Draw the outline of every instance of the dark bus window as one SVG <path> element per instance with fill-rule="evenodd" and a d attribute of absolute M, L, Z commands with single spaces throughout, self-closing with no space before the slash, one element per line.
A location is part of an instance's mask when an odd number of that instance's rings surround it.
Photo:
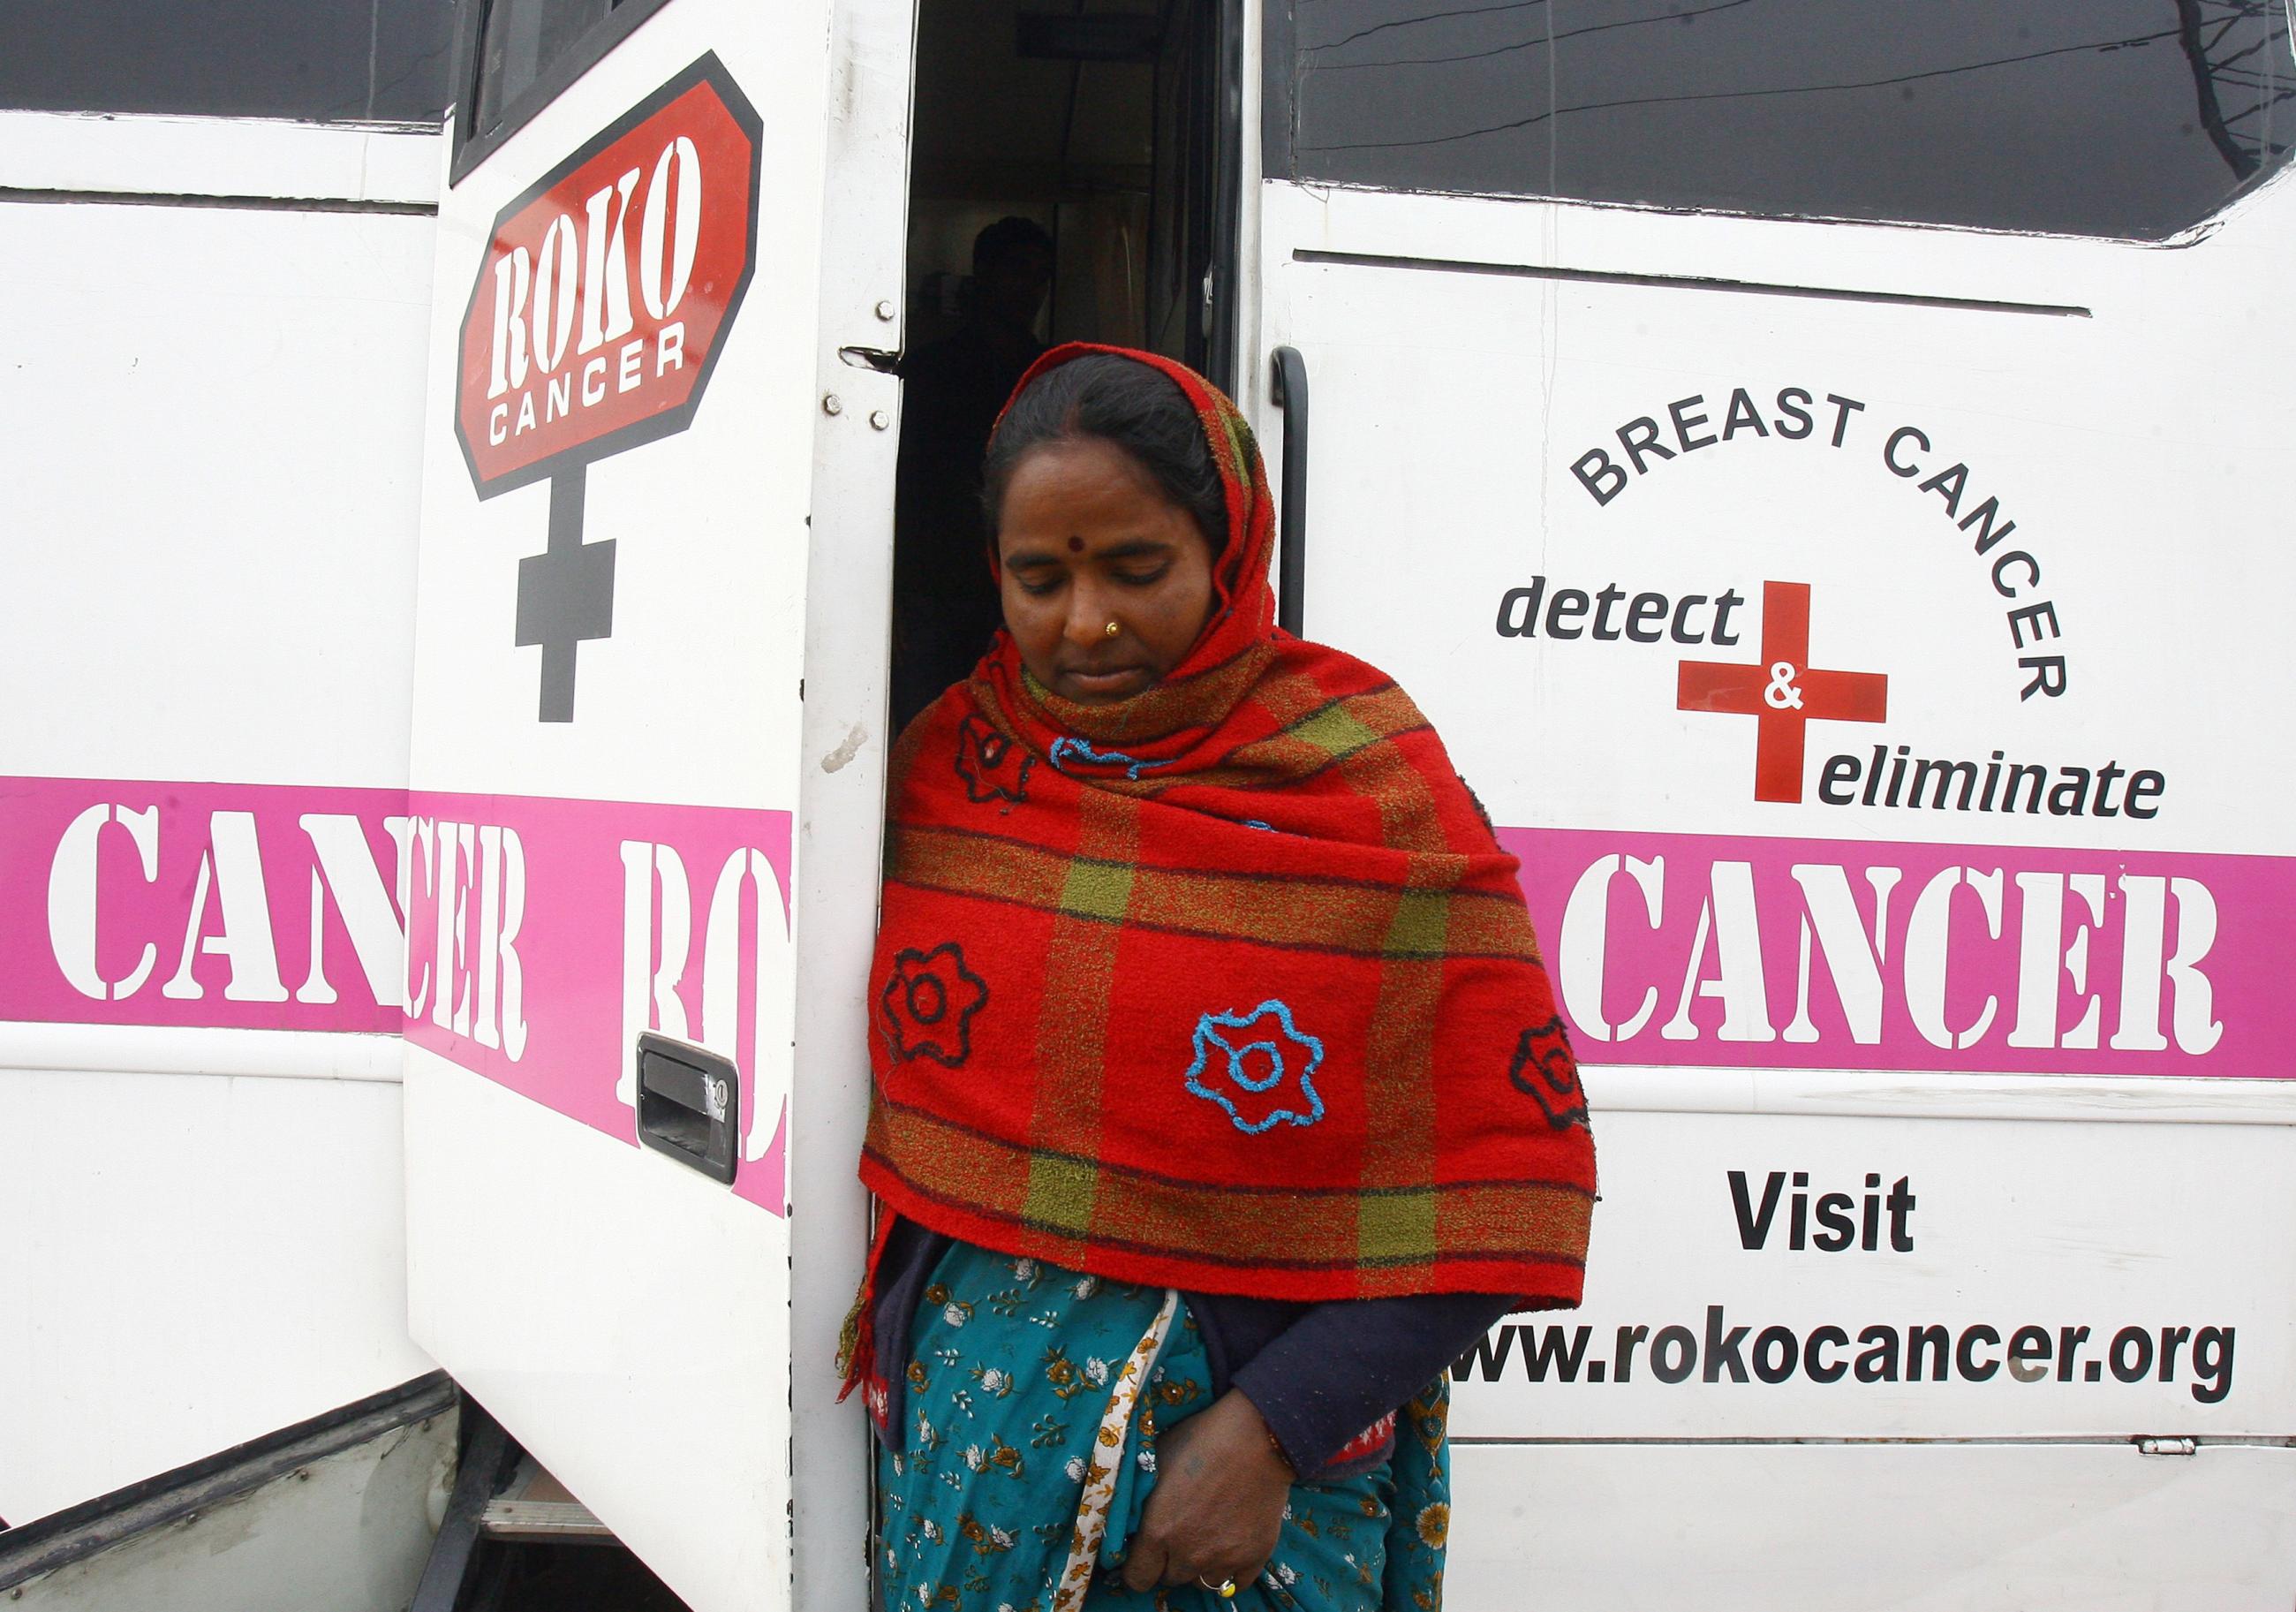
<path fill-rule="evenodd" d="M 2281 0 L 1273 0 L 1273 48 L 1292 69 L 1272 76 L 1270 168 L 1291 177 L 1383 188 L 1550 197 L 1784 216 L 1828 216 L 2156 240 L 2199 221 L 2284 162 L 2296 129 L 2296 70 Z"/>
<path fill-rule="evenodd" d="M 465 29 L 476 29 L 475 48 L 463 57 L 476 63 L 471 95 L 461 97 L 453 176 L 457 180 L 552 101 L 662 4 L 666 0 L 465 0 Z"/>
<path fill-rule="evenodd" d="M 478 127 L 490 131 L 503 122 L 504 111 L 530 92 L 544 75 L 613 10 L 613 0 L 495 0 L 485 7 L 478 90 Z"/>
<path fill-rule="evenodd" d="M 0 107 L 20 110 L 281 118 L 320 121 L 438 124 L 447 102 L 454 0 L 0 0 Z"/>

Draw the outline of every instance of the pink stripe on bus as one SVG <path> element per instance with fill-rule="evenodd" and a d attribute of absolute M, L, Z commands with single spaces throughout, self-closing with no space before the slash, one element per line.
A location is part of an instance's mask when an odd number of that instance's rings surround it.
<path fill-rule="evenodd" d="M 1521 860 L 1534 920 L 1578 1051 L 1592 1063 L 1971 1072 L 2287 1077 L 2296 1031 L 2296 935 L 2284 917 L 2296 901 L 2296 859 L 1512 828 L 1500 838 Z"/>

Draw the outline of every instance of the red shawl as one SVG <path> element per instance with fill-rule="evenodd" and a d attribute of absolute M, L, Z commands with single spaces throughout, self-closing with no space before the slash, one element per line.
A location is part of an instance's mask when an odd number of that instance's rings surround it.
<path fill-rule="evenodd" d="M 1128 352 L 1172 377 L 1194 404 L 1226 484 L 1229 539 L 1216 565 L 1217 604 L 1201 638 L 1167 680 L 1120 703 L 1086 707 L 1056 697 L 1027 674 L 1010 635 L 906 729 L 892 753 L 882 918 L 870 987 L 874 1086 L 860 1175 L 899 1214 L 974 1244 L 1128 1281 L 1306 1301 L 1462 1291 L 1520 1295 L 1529 1307 L 1575 1304 L 1580 1296 L 1595 1172 L 1584 1098 L 1510 857 L 1414 703 L 1375 668 L 1274 626 L 1269 489 L 1250 427 L 1228 400 L 1193 372 L 1152 354 Z M 1046 354 L 1020 383 L 1086 352 L 1122 350 L 1070 344 Z"/>

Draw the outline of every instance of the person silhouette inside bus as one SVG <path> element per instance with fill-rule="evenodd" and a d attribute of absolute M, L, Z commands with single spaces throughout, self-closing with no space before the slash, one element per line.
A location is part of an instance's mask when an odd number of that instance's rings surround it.
<path fill-rule="evenodd" d="M 981 229 L 972 246 L 972 275 L 964 324 L 954 333 L 903 361 L 903 421 L 897 473 L 894 596 L 893 724 L 896 732 L 939 692 L 971 671 L 1000 621 L 997 591 L 988 565 L 980 500 L 982 459 L 996 417 L 1021 375 L 1044 350 L 1034 328 L 1053 275 L 1053 242 L 1039 224 L 1010 215 Z"/>

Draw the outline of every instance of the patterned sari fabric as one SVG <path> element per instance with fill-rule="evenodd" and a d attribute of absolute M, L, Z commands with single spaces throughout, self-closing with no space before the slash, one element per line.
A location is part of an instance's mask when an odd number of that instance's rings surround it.
<path fill-rule="evenodd" d="M 1193 403 L 1226 487 L 1228 522 L 1211 618 L 1185 662 L 1150 690 L 1108 706 L 1067 703 L 1030 679 L 1009 635 L 905 733 L 893 753 L 882 917 L 870 991 L 874 1082 L 861 1175 L 892 1210 L 960 1239 L 1127 1282 L 1311 1302 L 1444 1292 L 1519 1295 L 1527 1307 L 1578 1302 L 1595 1178 L 1584 1096 L 1509 857 L 1423 717 L 1394 682 L 1359 660 L 1278 631 L 1267 578 L 1273 531 L 1265 473 L 1250 430 L 1231 403 L 1190 370 L 1148 354 L 1128 354 L 1169 374 Z M 1098 349 L 1069 346 L 1046 355 L 1034 374 Z"/>
<path fill-rule="evenodd" d="M 1407 1407 L 1392 1457 L 1371 1470 L 1338 1482 L 1295 1485 L 1276 1550 L 1262 1577 L 1226 1602 L 1197 1584 L 1135 1593 L 1117 1575 L 1154 1484 L 1158 1437 L 1211 1402 L 1210 1366 L 1191 1320 L 1170 1291 L 1111 1282 L 1033 1259 L 996 1255 L 959 1242 L 940 1261 L 913 1328 L 906 1425 L 883 1440 L 879 1452 L 880 1579 L 885 1612 L 1200 1612 L 1227 1606 L 1250 1612 L 1431 1612 L 1439 1606 L 1448 1507 L 1446 1381 Z"/>

